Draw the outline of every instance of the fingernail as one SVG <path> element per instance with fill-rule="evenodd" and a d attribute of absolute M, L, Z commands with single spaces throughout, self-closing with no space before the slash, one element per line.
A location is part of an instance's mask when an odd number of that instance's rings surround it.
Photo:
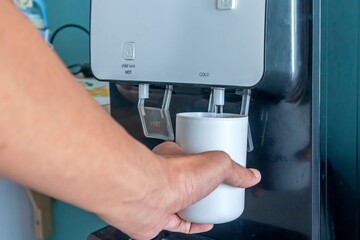
<path fill-rule="evenodd" d="M 257 169 L 253 169 L 252 168 L 248 169 L 251 170 L 256 178 L 259 179 L 261 179 L 261 174 Z"/>

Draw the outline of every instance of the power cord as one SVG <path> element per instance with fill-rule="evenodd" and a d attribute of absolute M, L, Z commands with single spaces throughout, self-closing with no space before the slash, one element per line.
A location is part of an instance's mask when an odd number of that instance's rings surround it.
<path fill-rule="evenodd" d="M 58 33 L 67 28 L 75 28 L 80 30 L 84 32 L 90 37 L 90 32 L 85 28 L 79 25 L 75 24 L 66 24 L 60 27 L 56 30 L 55 30 L 50 39 L 50 42 L 52 45 L 55 39 L 58 34 Z"/>
<path fill-rule="evenodd" d="M 77 75 L 77 74 L 81 73 L 87 78 L 93 77 L 92 70 L 91 72 L 90 64 L 87 63 L 83 64 L 77 63 L 75 64 L 74 64 L 67 66 L 70 71 L 73 75 Z M 84 32 L 90 37 L 90 32 L 85 28 L 79 25 L 75 24 L 66 24 L 60 27 L 56 30 L 54 32 L 51 36 L 49 43 L 53 46 L 54 41 L 57 35 L 63 30 L 69 28 L 73 28 L 78 29 Z"/>
<path fill-rule="evenodd" d="M 73 75 L 76 75 L 82 73 L 85 78 L 89 78 L 93 77 L 93 74 L 91 70 L 90 64 L 84 63 L 86 64 L 74 64 L 67 66 L 70 71 Z"/>

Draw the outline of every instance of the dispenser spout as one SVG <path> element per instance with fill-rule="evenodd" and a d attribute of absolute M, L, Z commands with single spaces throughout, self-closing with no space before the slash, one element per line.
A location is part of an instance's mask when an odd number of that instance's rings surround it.
<path fill-rule="evenodd" d="M 161 108 L 151 107 L 145 107 L 145 100 L 150 98 L 149 97 L 150 88 L 149 84 L 140 84 L 138 90 L 138 94 L 139 98 L 138 103 L 138 110 L 145 137 L 154 138 L 166 140 L 174 140 L 174 133 L 170 116 L 169 110 L 172 93 L 173 87 L 172 85 L 167 85 L 165 91 L 163 101 Z"/>
<path fill-rule="evenodd" d="M 213 101 L 214 109 L 215 113 L 218 113 L 222 114 L 223 112 L 223 108 L 225 100 L 225 88 L 213 88 Z"/>

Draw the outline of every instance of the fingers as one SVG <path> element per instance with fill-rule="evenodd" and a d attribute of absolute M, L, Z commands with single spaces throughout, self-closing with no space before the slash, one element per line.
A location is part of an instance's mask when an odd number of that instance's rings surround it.
<path fill-rule="evenodd" d="M 164 228 L 164 230 L 166 230 L 174 232 L 179 232 L 187 234 L 194 234 L 203 232 L 207 232 L 213 228 L 213 224 L 202 224 L 192 223 L 184 220 L 177 216 L 178 215 L 172 214 L 174 215 L 171 215 L 169 220 L 167 224 Z"/>
<path fill-rule="evenodd" d="M 232 186 L 244 188 L 250 187 L 256 184 L 260 181 L 261 177 L 260 173 L 254 169 L 248 169 L 241 166 L 230 159 L 229 155 L 220 151 L 213 151 L 199 154 L 183 156 L 171 159 L 166 159 L 170 168 L 168 172 L 170 175 L 169 177 L 175 185 L 175 189 L 182 189 L 180 195 L 182 198 L 180 209 L 201 199 L 206 196 L 222 183 L 228 184 Z"/>
<path fill-rule="evenodd" d="M 231 159 L 228 154 L 221 151 L 213 151 L 197 154 L 186 154 L 179 145 L 173 142 L 164 142 L 153 149 L 153 152 L 160 155 L 167 156 L 165 160 L 171 169 L 169 169 L 170 177 L 174 179 L 175 185 L 183 189 L 183 194 L 187 196 L 183 202 L 184 205 L 195 202 L 199 200 L 207 195 L 216 188 L 219 184 L 224 183 L 235 187 L 244 188 L 250 187 L 258 183 L 261 179 L 261 175 L 259 171 L 255 169 L 248 169 L 238 164 Z"/>
<path fill-rule="evenodd" d="M 232 186 L 242 188 L 247 188 L 255 185 L 260 182 L 261 178 L 261 174 L 258 170 L 249 168 L 249 169 L 242 167 L 234 162 L 233 161 L 231 170 L 230 170 L 225 179 L 224 182 L 225 183 Z"/>
<path fill-rule="evenodd" d="M 248 169 L 238 164 L 231 159 L 228 154 L 220 151 L 213 151 L 199 154 L 195 157 L 199 160 L 193 159 L 194 162 L 197 162 L 194 168 L 195 171 L 198 167 L 197 177 L 205 177 L 204 182 L 207 182 L 213 179 L 218 182 L 215 184 L 225 183 L 232 186 L 236 187 L 245 188 L 250 187 L 258 183 L 261 179 L 261 175 L 259 171 L 255 169 Z"/>

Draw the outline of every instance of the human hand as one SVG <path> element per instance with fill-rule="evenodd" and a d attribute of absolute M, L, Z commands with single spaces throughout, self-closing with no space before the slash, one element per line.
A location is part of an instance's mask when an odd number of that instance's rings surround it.
<path fill-rule="evenodd" d="M 233 162 L 227 154 L 219 151 L 208 152 L 194 155 L 186 154 L 177 144 L 170 142 L 166 142 L 153 149 L 153 151 L 164 167 L 165 172 L 157 173 L 166 177 L 166 182 L 155 191 L 140 200 L 137 207 L 139 207 L 126 225 L 121 224 L 120 228 L 132 237 L 138 239 L 150 239 L 154 237 L 162 230 L 187 233 L 191 234 L 208 231 L 214 226 L 210 224 L 201 224 L 188 222 L 180 218 L 176 213 L 203 198 L 214 190 L 219 184 L 224 183 L 237 187 L 245 188 L 250 187 L 256 184 L 260 181 L 260 173 L 254 169 L 247 169 Z"/>

